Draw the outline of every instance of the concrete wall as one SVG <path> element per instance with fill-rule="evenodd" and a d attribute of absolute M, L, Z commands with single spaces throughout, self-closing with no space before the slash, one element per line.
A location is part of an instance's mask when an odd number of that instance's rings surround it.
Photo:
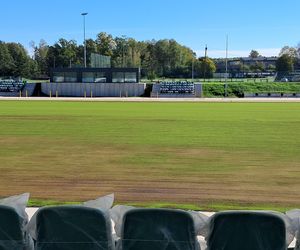
<path fill-rule="evenodd" d="M 196 83 L 194 84 L 195 92 L 195 97 L 202 97 L 203 89 L 202 88 L 202 84 L 200 83 Z"/>
<path fill-rule="evenodd" d="M 83 96 L 92 97 L 136 97 L 140 96 L 144 93 L 146 85 L 138 83 L 42 83 L 41 88 L 42 92 L 47 95 L 57 96 L 76 97 L 85 97 Z"/>

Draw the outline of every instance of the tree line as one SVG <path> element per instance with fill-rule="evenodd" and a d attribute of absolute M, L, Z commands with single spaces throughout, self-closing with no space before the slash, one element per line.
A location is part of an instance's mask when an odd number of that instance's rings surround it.
<path fill-rule="evenodd" d="M 139 41 L 124 36 L 120 37 L 115 37 L 102 31 L 93 39 L 86 39 L 87 57 L 87 65 L 90 66 L 90 54 L 95 53 L 111 57 L 111 63 L 112 67 L 141 67 L 142 77 L 146 77 L 152 79 L 159 77 L 192 78 L 192 73 L 195 78 L 210 78 L 216 70 L 216 62 L 210 58 L 206 57 L 202 57 L 198 58 L 193 50 L 179 43 L 173 39 L 169 39 L 145 41 Z M 34 54 L 30 56 L 24 47 L 18 43 L 10 43 L 0 42 L 0 76 L 19 76 L 31 78 L 34 77 L 49 76 L 49 72 L 51 68 L 62 67 L 82 67 L 84 63 L 84 46 L 78 43 L 74 40 L 67 40 L 62 38 L 52 45 L 48 45 L 45 40 L 41 40 L 39 44 L 31 43 L 31 47 Z M 253 66 L 241 65 L 241 71 L 246 72 L 252 72 L 269 70 L 286 71 L 292 71 L 297 63 L 300 53 L 299 47 L 296 48 L 285 46 L 281 51 L 276 65 L 267 69 L 259 62 Z M 260 56 L 257 51 L 252 50 L 249 56 L 254 59 Z"/>
<path fill-rule="evenodd" d="M 111 63 L 112 67 L 140 67 L 142 70 L 142 76 L 152 79 L 156 77 L 178 77 L 190 78 L 193 70 L 195 77 L 210 77 L 215 72 L 216 68 L 212 59 L 208 58 L 197 58 L 196 53 L 189 48 L 180 44 L 173 39 L 169 39 L 145 41 L 138 41 L 132 38 L 123 37 L 115 37 L 104 32 L 100 32 L 95 39 L 86 39 L 87 57 L 87 65 L 90 66 L 90 54 L 95 53 L 111 57 Z M 29 56 L 25 48 L 20 43 L 10 43 L 0 42 L 0 75 L 5 76 L 18 76 L 29 77 L 48 76 L 51 68 L 62 67 L 82 67 L 84 63 L 84 46 L 78 43 L 74 40 L 67 40 L 62 38 L 52 45 L 48 45 L 46 41 L 42 40 L 38 44 L 30 43 L 33 50 L 32 58 Z"/>

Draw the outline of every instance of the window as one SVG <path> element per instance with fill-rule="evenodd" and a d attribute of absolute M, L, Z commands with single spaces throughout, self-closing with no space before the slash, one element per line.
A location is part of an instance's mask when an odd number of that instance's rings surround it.
<path fill-rule="evenodd" d="M 65 72 L 65 82 L 77 82 L 77 73 L 75 72 Z"/>
<path fill-rule="evenodd" d="M 97 83 L 101 83 L 102 81 L 104 84 L 107 80 L 105 72 L 96 72 L 95 75 L 94 82 Z"/>
<path fill-rule="evenodd" d="M 124 73 L 122 72 L 114 72 L 112 75 L 112 82 L 115 83 L 124 83 Z"/>
<path fill-rule="evenodd" d="M 83 72 L 82 77 L 82 82 L 87 83 L 93 83 L 94 81 L 94 73 L 92 72 Z"/>
<path fill-rule="evenodd" d="M 62 72 L 54 72 L 53 75 L 53 82 L 64 82 L 64 73 Z"/>
<path fill-rule="evenodd" d="M 134 72 L 126 72 L 125 75 L 125 82 L 128 83 L 136 83 L 137 81 L 136 73 Z"/>

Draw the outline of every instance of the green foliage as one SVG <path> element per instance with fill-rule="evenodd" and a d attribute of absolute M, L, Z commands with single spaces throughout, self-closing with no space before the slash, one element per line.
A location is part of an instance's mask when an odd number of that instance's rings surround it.
<path fill-rule="evenodd" d="M 256 58 L 260 56 L 259 52 L 255 50 L 252 50 L 249 55 L 249 57 L 254 58 Z"/>
<path fill-rule="evenodd" d="M 34 58 L 37 65 L 37 72 L 42 75 L 46 75 L 48 74 L 48 70 L 47 59 L 49 47 L 46 42 L 47 41 L 41 40 L 38 46 L 35 46 L 34 42 L 32 45 L 34 52 Z"/>
<path fill-rule="evenodd" d="M 154 81 L 152 80 L 156 79 L 157 76 L 156 75 L 154 71 L 153 70 L 147 73 L 149 74 L 147 76 L 148 80 Z"/>
<path fill-rule="evenodd" d="M 270 64 L 267 69 L 267 70 L 275 72 L 273 71 L 276 71 L 276 65 Z"/>
<path fill-rule="evenodd" d="M 113 51 L 116 47 L 116 43 L 113 38 L 112 35 L 105 33 L 106 32 L 102 32 L 98 34 L 95 42 L 96 44 L 98 54 L 99 53 L 102 55 L 108 56 L 112 56 L 113 55 Z"/>
<path fill-rule="evenodd" d="M 180 77 L 184 78 L 191 77 L 192 71 L 192 62 L 196 60 L 196 54 L 189 48 L 180 44 L 173 39 L 169 39 L 146 41 L 137 41 L 133 38 L 121 37 L 116 37 L 101 31 L 97 36 L 95 40 L 91 39 L 86 39 L 87 59 L 87 64 L 90 65 L 90 57 L 92 53 L 96 53 L 112 57 L 112 67 L 142 67 L 142 75 L 153 80 L 156 76 L 163 77 Z M 19 44 L 11 43 L 9 44 L 1 43 L 0 48 L 0 73 L 8 75 L 19 75 L 24 77 L 38 75 L 49 75 L 50 68 L 57 67 L 67 67 L 82 66 L 84 60 L 83 55 L 84 49 L 84 45 L 77 45 L 76 40 L 68 40 L 61 38 L 57 42 L 50 46 L 42 39 L 37 46 L 32 42 L 31 46 L 34 52 L 34 59 L 35 63 L 30 62 L 31 59 L 25 49 Z M 204 63 L 207 69 L 207 75 L 210 76 L 215 69 L 214 64 L 209 58 L 206 62 L 200 62 L 199 74 L 203 74 Z"/>
<path fill-rule="evenodd" d="M 192 75 L 192 68 L 194 67 L 194 77 L 211 78 L 216 69 L 215 62 L 208 58 L 201 58 L 197 59 L 196 54 L 189 48 L 180 44 L 175 39 L 168 39 L 145 41 L 139 41 L 125 36 L 119 37 L 114 37 L 110 34 L 104 32 L 100 32 L 95 39 L 86 39 L 87 59 L 87 63 L 90 67 L 90 57 L 93 52 L 111 57 L 111 63 L 112 67 L 141 67 L 142 76 L 151 80 L 155 77 L 180 78 L 190 78 Z M 79 46 L 75 40 L 67 40 L 62 38 L 52 45 L 48 45 L 43 39 L 37 46 L 33 42 L 32 46 L 34 53 L 33 57 L 34 63 L 23 46 L 16 43 L 6 43 L 0 42 L 0 74 L 5 75 L 29 77 L 39 75 L 49 75 L 50 68 L 55 67 L 78 67 L 84 65 L 84 47 L 81 43 Z M 276 66 L 277 71 L 281 71 L 285 72 L 292 71 L 299 53 L 296 48 L 285 46 L 281 50 L 279 59 Z M 275 65 L 271 65 L 267 68 L 263 63 L 258 62 L 250 67 L 237 62 L 231 71 L 244 72 L 252 72 L 275 71 Z M 249 56 L 255 59 L 261 56 L 258 51 L 252 50 Z"/>
<path fill-rule="evenodd" d="M 203 87 L 203 93 L 204 97 L 220 97 L 224 96 L 225 90 L 224 84 L 204 84 Z"/>
<path fill-rule="evenodd" d="M 291 72 L 293 69 L 294 62 L 294 58 L 288 54 L 283 54 L 283 55 L 279 57 L 276 63 L 276 67 L 277 71 L 282 72 Z"/>
<path fill-rule="evenodd" d="M 4 43 L 0 41 L 0 75 L 4 76 L 7 75 L 12 75 L 13 73 L 13 68 L 15 67 L 13 57 L 12 59 L 12 55 L 11 55 L 7 45 Z"/>
<path fill-rule="evenodd" d="M 22 76 L 27 77 L 37 70 L 36 65 L 28 55 L 27 51 L 25 49 L 21 44 L 17 43 L 5 43 L 0 41 L 0 75 L 5 76 L 13 76 L 17 77 Z"/>
<path fill-rule="evenodd" d="M 250 68 L 249 66 L 251 72 L 260 72 L 265 71 L 265 65 L 261 62 L 256 61 L 255 64 L 251 65 L 250 64 Z"/>
<path fill-rule="evenodd" d="M 245 93 L 300 93 L 300 83 L 292 83 L 294 84 L 286 83 L 273 83 L 275 82 L 267 83 L 257 83 L 253 82 L 245 83 L 234 83 L 228 82 L 227 87 L 227 91 L 229 96 L 236 97 L 243 97 Z M 224 96 L 225 90 L 225 83 L 213 83 L 211 84 L 203 84 L 203 93 L 205 97 L 220 97 Z"/>
<path fill-rule="evenodd" d="M 279 54 L 279 56 L 287 55 L 292 58 L 295 59 L 298 57 L 298 52 L 296 48 L 287 46 L 284 46 L 281 50 Z"/>
<path fill-rule="evenodd" d="M 211 78 L 216 70 L 216 68 L 215 64 L 213 60 L 209 58 L 201 58 L 195 62 L 195 76 L 201 78 Z"/>

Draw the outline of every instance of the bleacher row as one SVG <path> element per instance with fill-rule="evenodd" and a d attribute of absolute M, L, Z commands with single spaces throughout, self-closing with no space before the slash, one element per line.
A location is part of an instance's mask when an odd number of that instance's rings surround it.
<path fill-rule="evenodd" d="M 104 197 L 75 206 L 56 206 L 40 208 L 33 216 L 28 224 L 24 206 L 29 197 L 29 194 L 11 197 L 0 201 L 0 250 L 23 250 L 27 249 L 50 250 L 97 250 L 195 250 L 285 250 L 296 235 L 297 241 L 295 250 L 299 250 L 299 228 L 300 214 L 299 210 L 293 210 L 284 214 L 279 212 L 239 211 L 232 211 L 216 213 L 211 218 L 197 212 L 169 209 L 154 209 L 136 208 L 125 206 L 115 206 L 111 208 L 113 201 L 113 195 Z"/>
<path fill-rule="evenodd" d="M 160 93 L 165 94 L 194 94 L 195 89 L 194 87 L 194 83 L 190 82 L 180 81 L 182 82 L 160 82 Z"/>
<path fill-rule="evenodd" d="M 0 80 L 0 92 L 18 92 L 22 90 L 25 84 L 21 81 L 9 80 Z"/>

